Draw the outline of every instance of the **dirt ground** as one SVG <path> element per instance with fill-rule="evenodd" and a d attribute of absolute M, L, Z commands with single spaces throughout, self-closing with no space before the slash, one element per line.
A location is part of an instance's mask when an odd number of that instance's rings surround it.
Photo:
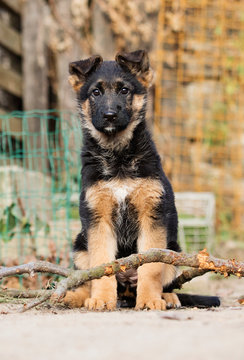
<path fill-rule="evenodd" d="M 15 313 L 22 306 L 21 304 L 5 303 L 0 303 L 0 360 L 28 360 L 33 359 L 37 360 L 50 359 L 55 360 L 80 358 L 85 360 L 140 359 L 194 359 L 223 360 L 227 359 L 244 360 L 244 307 L 239 304 L 237 299 L 244 294 L 244 279 L 229 278 L 220 280 L 207 275 L 200 279 L 195 279 L 184 290 L 188 292 L 217 295 L 221 296 L 222 304 L 220 308 L 210 309 L 188 309 L 170 310 L 162 312 L 156 311 L 147 311 L 119 310 L 112 312 L 89 312 L 82 309 L 72 310 L 56 307 L 42 306 L 38 309 L 34 309 L 22 314 Z"/>

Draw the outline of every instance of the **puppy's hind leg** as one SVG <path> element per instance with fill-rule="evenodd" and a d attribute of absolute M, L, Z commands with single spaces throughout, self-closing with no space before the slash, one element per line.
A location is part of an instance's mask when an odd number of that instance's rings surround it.
<path fill-rule="evenodd" d="M 86 284 L 82 286 L 73 291 L 69 291 L 67 292 L 65 297 L 63 300 L 64 304 L 71 308 L 78 308 L 83 307 L 86 299 L 90 297 L 90 284 Z"/>
<path fill-rule="evenodd" d="M 72 308 L 78 308 L 84 306 L 85 300 L 90 297 L 91 287 L 91 286 L 90 282 L 89 282 L 80 287 L 79 287 L 73 291 L 68 291 L 63 301 L 66 305 Z M 74 258 L 74 262 L 77 268 L 81 270 L 90 268 L 89 267 L 89 259 L 88 252 L 86 251 L 80 251 L 75 253 Z"/>

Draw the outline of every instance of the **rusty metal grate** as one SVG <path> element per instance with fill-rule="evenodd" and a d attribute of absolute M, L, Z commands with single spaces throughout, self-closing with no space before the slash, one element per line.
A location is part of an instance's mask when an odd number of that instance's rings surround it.
<path fill-rule="evenodd" d="M 155 136 L 162 155 L 165 169 L 173 184 L 175 191 L 211 191 L 215 193 L 217 202 L 217 226 L 227 221 L 233 229 L 239 232 L 244 229 L 244 71 L 244 1 L 230 0 L 183 0 L 162 0 L 158 23 L 158 48 L 155 101 Z"/>

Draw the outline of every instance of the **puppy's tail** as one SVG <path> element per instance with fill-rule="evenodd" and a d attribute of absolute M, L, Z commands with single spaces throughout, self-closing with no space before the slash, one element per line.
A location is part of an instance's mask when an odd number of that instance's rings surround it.
<path fill-rule="evenodd" d="M 182 308 L 183 307 L 192 307 L 205 308 L 216 307 L 220 306 L 220 298 L 216 296 L 195 295 L 191 294 L 180 293 L 176 293 L 181 303 Z M 119 282 L 118 284 L 118 303 L 119 307 L 134 307 L 136 302 L 136 287 L 132 287 L 132 288 L 127 285 L 127 287 L 123 287 Z M 172 291 L 167 291 L 167 288 L 164 288 L 164 293 L 170 292 Z"/>
<path fill-rule="evenodd" d="M 176 293 L 183 307 L 193 307 L 204 308 L 215 307 L 219 307 L 221 303 L 219 297 L 215 296 L 194 295 L 191 294 Z"/>

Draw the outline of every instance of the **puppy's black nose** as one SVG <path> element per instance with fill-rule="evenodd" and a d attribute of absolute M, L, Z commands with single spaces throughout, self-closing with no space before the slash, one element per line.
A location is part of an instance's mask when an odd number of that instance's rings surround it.
<path fill-rule="evenodd" d="M 104 120 L 109 121 L 115 121 L 117 118 L 117 113 L 112 111 L 107 111 L 109 112 L 104 113 Z"/>

